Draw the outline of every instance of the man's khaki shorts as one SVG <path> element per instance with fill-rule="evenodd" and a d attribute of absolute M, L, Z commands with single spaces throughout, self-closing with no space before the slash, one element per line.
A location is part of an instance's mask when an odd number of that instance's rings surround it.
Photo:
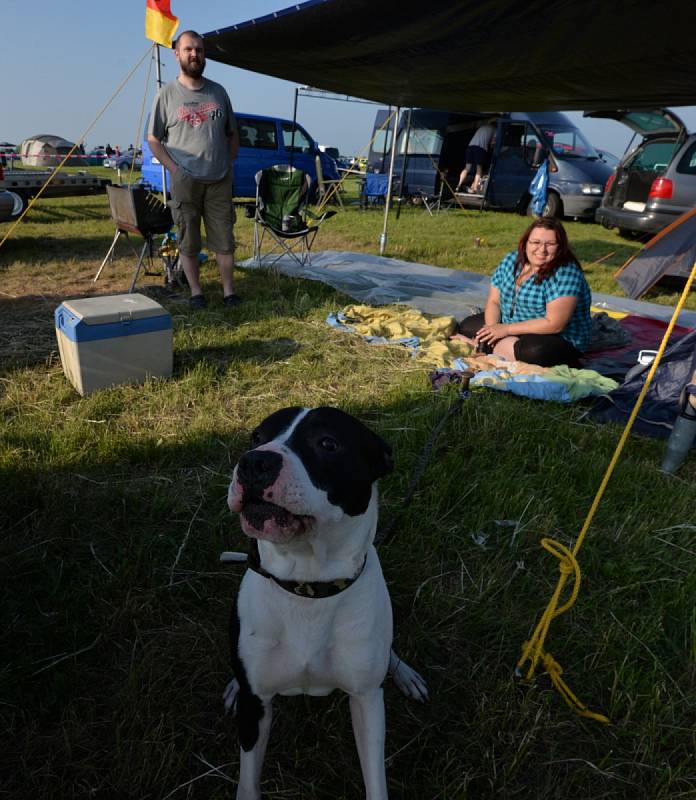
<path fill-rule="evenodd" d="M 170 178 L 171 199 L 169 203 L 174 221 L 178 228 L 178 247 L 182 254 L 194 257 L 198 255 L 201 249 L 201 218 L 205 225 L 207 247 L 216 254 L 230 254 L 234 252 L 235 245 L 233 233 L 235 214 L 232 198 L 233 192 L 232 173 L 219 181 L 210 183 L 199 181 L 179 169 Z"/>

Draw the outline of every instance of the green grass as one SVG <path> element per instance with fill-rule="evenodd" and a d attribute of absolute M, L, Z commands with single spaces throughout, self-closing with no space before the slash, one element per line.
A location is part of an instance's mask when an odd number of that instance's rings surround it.
<path fill-rule="evenodd" d="M 214 304 L 200 313 L 157 293 L 174 320 L 174 377 L 137 387 L 120 386 L 80 399 L 62 375 L 53 328 L 53 309 L 67 297 L 126 290 L 134 261 L 125 244 L 95 286 L 91 280 L 114 234 L 105 196 L 40 201 L 0 251 L 1 307 L 5 335 L 0 342 L 0 498 L 4 531 L 0 546 L 3 571 L 0 693 L 2 798 L 227 798 L 233 796 L 239 760 L 234 725 L 222 715 L 221 692 L 229 677 L 225 625 L 241 570 L 219 567 L 219 551 L 244 548 L 243 536 L 224 504 L 229 475 L 253 428 L 267 413 L 286 405 L 337 405 L 361 418 L 393 443 L 396 467 L 381 484 L 382 521 L 399 518 L 397 538 L 379 551 L 394 604 L 396 648 L 427 678 L 432 696 L 427 706 L 413 705 L 387 683 L 388 779 L 391 798 L 578 798 L 696 798 L 696 458 L 688 459 L 675 478 L 658 472 L 665 443 L 631 436 L 580 555 L 584 579 L 575 608 L 553 623 L 547 644 L 580 699 L 613 719 L 608 727 L 574 716 L 543 676 L 526 686 L 512 677 L 522 647 L 555 586 L 558 565 L 538 545 L 545 535 L 570 545 L 578 534 L 621 431 L 587 423 L 583 406 L 558 406 L 477 390 L 447 424 L 409 509 L 400 510 L 419 452 L 455 395 L 431 393 L 425 371 L 399 350 L 372 347 L 327 328 L 325 315 L 350 301 L 324 285 L 249 271 L 236 273 L 243 306 L 224 310 L 214 264 L 204 265 L 205 287 Z M 364 794 L 344 696 L 279 699 L 262 784 L 267 797 L 351 800 Z M 407 209 L 390 223 L 388 255 L 489 273 L 528 222 L 516 215 L 457 211 L 430 217 L 421 209 Z M 595 225 L 568 222 L 567 229 L 595 290 L 618 294 L 612 273 L 639 246 Z M 326 223 L 316 243 L 323 248 L 376 252 L 383 214 L 351 208 Z M 241 217 L 236 228 L 240 259 L 250 254 L 252 224 Z M 657 299 L 673 305 L 677 296 L 663 292 Z"/>

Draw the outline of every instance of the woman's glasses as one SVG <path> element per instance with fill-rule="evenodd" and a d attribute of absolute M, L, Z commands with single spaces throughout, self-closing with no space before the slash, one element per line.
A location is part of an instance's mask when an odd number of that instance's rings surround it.
<path fill-rule="evenodd" d="M 527 244 L 534 250 L 542 249 L 549 250 L 553 250 L 559 247 L 559 244 L 556 242 L 548 242 L 536 240 L 528 240 Z"/>

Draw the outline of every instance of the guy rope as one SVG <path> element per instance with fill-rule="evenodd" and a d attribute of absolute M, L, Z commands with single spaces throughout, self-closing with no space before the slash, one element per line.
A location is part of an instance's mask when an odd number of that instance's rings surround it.
<path fill-rule="evenodd" d="M 543 648 L 552 621 L 570 609 L 577 599 L 581 580 L 581 572 L 577 556 L 605 491 L 660 362 L 677 319 L 683 307 L 696 275 L 696 266 L 695 262 L 648 373 L 643 386 L 600 485 L 590 509 L 572 550 L 551 538 L 543 538 L 540 545 L 559 560 L 559 576 L 557 586 L 530 639 L 524 643 L 521 656 L 517 664 L 516 674 L 529 681 L 534 677 L 537 667 L 542 664 L 554 685 L 568 705 L 580 715 L 604 723 L 611 722 L 606 716 L 589 710 L 572 691 L 562 677 L 563 671 L 561 665 Z M 566 583 L 571 574 L 575 577 L 569 600 L 559 607 L 559 601 Z M 526 673 L 522 670 L 527 663 Z"/>

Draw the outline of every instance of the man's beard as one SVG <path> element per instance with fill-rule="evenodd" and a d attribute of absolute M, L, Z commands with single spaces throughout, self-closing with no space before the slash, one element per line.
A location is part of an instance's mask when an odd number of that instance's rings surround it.
<path fill-rule="evenodd" d="M 186 62 L 182 60 L 180 63 L 180 67 L 183 74 L 190 78 L 197 79 L 201 77 L 204 71 L 206 62 L 204 58 L 202 60 L 194 62 Z"/>

